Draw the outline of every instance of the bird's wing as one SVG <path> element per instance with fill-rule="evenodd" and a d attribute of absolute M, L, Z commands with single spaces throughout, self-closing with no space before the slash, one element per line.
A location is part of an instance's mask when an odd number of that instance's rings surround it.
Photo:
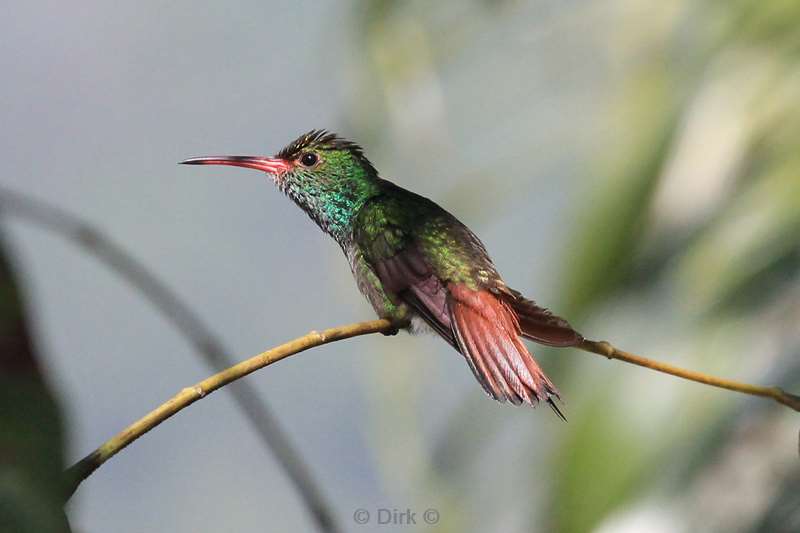
<path fill-rule="evenodd" d="M 556 388 L 543 372 L 519 337 L 524 335 L 543 343 L 559 346 L 575 344 L 576 334 L 568 324 L 505 286 L 478 238 L 463 224 L 434 204 L 426 203 L 427 211 L 420 213 L 420 203 L 430 201 L 415 196 L 412 208 L 399 202 L 384 202 L 373 211 L 366 211 L 359 224 L 357 239 L 385 290 L 411 307 L 435 331 L 463 354 L 475 376 L 489 395 L 497 400 L 533 404 L 544 398 L 563 417 L 553 401 L 558 395 Z"/>
<path fill-rule="evenodd" d="M 426 323 L 444 339 L 457 348 L 455 337 L 452 330 L 447 301 L 448 292 L 414 242 L 410 242 L 402 249 L 398 250 L 392 255 L 374 261 L 375 271 L 382 283 L 385 290 L 394 295 L 413 308 Z"/>
<path fill-rule="evenodd" d="M 375 263 L 375 269 L 385 288 L 409 306 L 438 334 L 463 354 L 474 375 L 488 394 L 500 402 L 508 401 L 516 405 L 524 403 L 535 404 L 540 399 L 546 399 L 555 408 L 550 396 L 559 397 L 556 389 L 540 368 L 521 340 L 520 324 L 512 307 L 492 291 L 470 286 L 464 281 L 442 280 L 437 274 L 430 261 L 416 243 L 412 242 L 400 251 Z"/>
<path fill-rule="evenodd" d="M 503 401 L 509 398 L 504 378 L 494 376 L 494 362 L 483 362 L 482 353 L 491 354 L 497 351 L 485 347 L 465 344 L 458 334 L 453 318 L 458 315 L 461 308 L 455 302 L 448 287 L 438 277 L 416 245 L 412 244 L 392 255 L 375 262 L 375 270 L 385 289 L 408 305 L 441 337 L 463 354 L 472 372 L 485 391 L 496 400 Z"/>

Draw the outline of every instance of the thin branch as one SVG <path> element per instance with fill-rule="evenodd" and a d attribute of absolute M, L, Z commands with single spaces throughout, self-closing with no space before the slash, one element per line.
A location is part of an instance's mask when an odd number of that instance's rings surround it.
<path fill-rule="evenodd" d="M 618 349 L 606 341 L 598 341 L 584 340 L 578 348 L 582 350 L 643 367 L 692 381 L 745 394 L 769 398 L 796 411 L 800 411 L 800 396 L 789 393 L 778 387 L 765 387 L 729 380 L 664 363 L 650 359 Z"/>
<path fill-rule="evenodd" d="M 72 215 L 0 187 L 0 208 L 37 223 L 77 243 L 90 251 L 140 290 L 196 347 L 213 366 L 225 365 L 229 357 L 197 316 L 164 285 L 147 270 L 101 233 Z M 109 440 L 66 471 L 67 495 L 72 495 L 80 483 L 108 460 L 135 440 L 179 411 L 218 389 L 259 369 L 292 355 L 320 345 L 357 336 L 375 333 L 392 334 L 396 327 L 388 320 L 374 320 L 312 332 L 232 366 L 190 387 L 185 388 L 172 398 Z M 332 514 L 323 502 L 305 468 L 265 405 L 259 403 L 254 389 L 244 388 L 244 382 L 232 390 L 239 404 L 284 465 L 323 531 L 336 531 Z M 681 368 L 623 351 L 604 341 L 584 340 L 577 349 L 633 364 L 692 381 L 745 394 L 769 398 L 800 412 L 800 396 L 788 393 L 778 387 L 763 387 L 729 380 Z"/>
<path fill-rule="evenodd" d="M 395 327 L 389 320 L 375 320 L 327 329 L 321 332 L 314 331 L 243 361 L 192 386 L 183 389 L 170 399 L 107 441 L 83 459 L 68 469 L 66 474 L 70 484 L 75 487 L 109 459 L 140 437 L 181 410 L 220 388 L 257 370 L 290 356 L 317 346 L 357 336 L 381 332 L 387 334 L 396 331 Z"/>
<path fill-rule="evenodd" d="M 67 470 L 67 476 L 75 486 L 108 460 L 132 442 L 179 411 L 220 388 L 257 370 L 290 356 L 321 345 L 362 335 L 377 333 L 391 334 L 397 331 L 389 320 L 381 319 L 331 328 L 320 332 L 315 331 L 271 349 L 233 366 L 181 391 L 169 400 L 107 441 L 93 452 Z M 652 369 L 686 379 L 751 395 L 767 397 L 800 412 L 800 397 L 787 393 L 776 387 L 762 387 L 731 381 L 665 364 L 619 350 L 606 342 L 585 340 L 578 349 Z"/>
<path fill-rule="evenodd" d="M 138 290 L 194 347 L 212 369 L 219 370 L 232 366 L 235 362 L 223 345 L 193 310 L 147 268 L 96 228 L 71 213 L 0 186 L 0 212 L 11 214 L 36 224 L 72 242 L 89 252 Z M 283 467 L 321 531 L 331 533 L 338 531 L 332 510 L 327 503 L 305 464 L 265 402 L 261 400 L 255 388 L 247 382 L 243 382 L 229 391 L 256 433 Z M 71 496 L 76 488 L 77 484 L 69 487 L 67 497 Z"/>

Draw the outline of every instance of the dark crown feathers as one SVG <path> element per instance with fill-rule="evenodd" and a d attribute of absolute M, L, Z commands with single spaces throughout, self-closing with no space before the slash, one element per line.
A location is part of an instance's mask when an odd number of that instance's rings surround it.
<path fill-rule="evenodd" d="M 346 139 L 334 133 L 324 129 L 314 129 L 302 135 L 278 152 L 277 157 L 287 160 L 292 160 L 299 156 L 301 152 L 309 148 L 314 148 L 324 150 L 346 150 L 354 156 L 364 165 L 370 170 L 375 171 L 373 166 L 366 157 L 362 148 L 356 143 Z"/>

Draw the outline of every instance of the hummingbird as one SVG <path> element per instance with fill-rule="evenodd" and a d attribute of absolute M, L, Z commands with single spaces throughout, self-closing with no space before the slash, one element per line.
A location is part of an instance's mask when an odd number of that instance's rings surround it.
<path fill-rule="evenodd" d="M 390 320 L 397 327 L 414 333 L 431 329 L 462 354 L 475 377 L 489 396 L 497 401 L 535 406 L 540 401 L 546 401 L 558 416 L 566 419 L 554 400 L 561 400 L 558 390 L 541 368 L 522 340 L 526 338 L 543 345 L 566 347 L 580 344 L 583 338 L 569 323 L 505 284 L 479 238 L 453 215 L 432 201 L 382 178 L 359 145 L 327 130 L 316 129 L 300 136 L 273 156 L 219 156 L 190 158 L 180 163 L 192 165 L 229 165 L 262 171 L 322 229 L 340 245 L 348 261 L 358 287 L 380 317 Z"/>

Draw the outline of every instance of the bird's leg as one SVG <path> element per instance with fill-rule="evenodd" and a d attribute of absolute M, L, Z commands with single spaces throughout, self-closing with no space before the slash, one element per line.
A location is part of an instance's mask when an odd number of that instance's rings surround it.
<path fill-rule="evenodd" d="M 398 334 L 400 329 L 404 329 L 411 325 L 409 321 L 398 320 L 389 318 L 392 322 L 391 328 L 380 332 L 385 336 L 394 336 Z"/>

